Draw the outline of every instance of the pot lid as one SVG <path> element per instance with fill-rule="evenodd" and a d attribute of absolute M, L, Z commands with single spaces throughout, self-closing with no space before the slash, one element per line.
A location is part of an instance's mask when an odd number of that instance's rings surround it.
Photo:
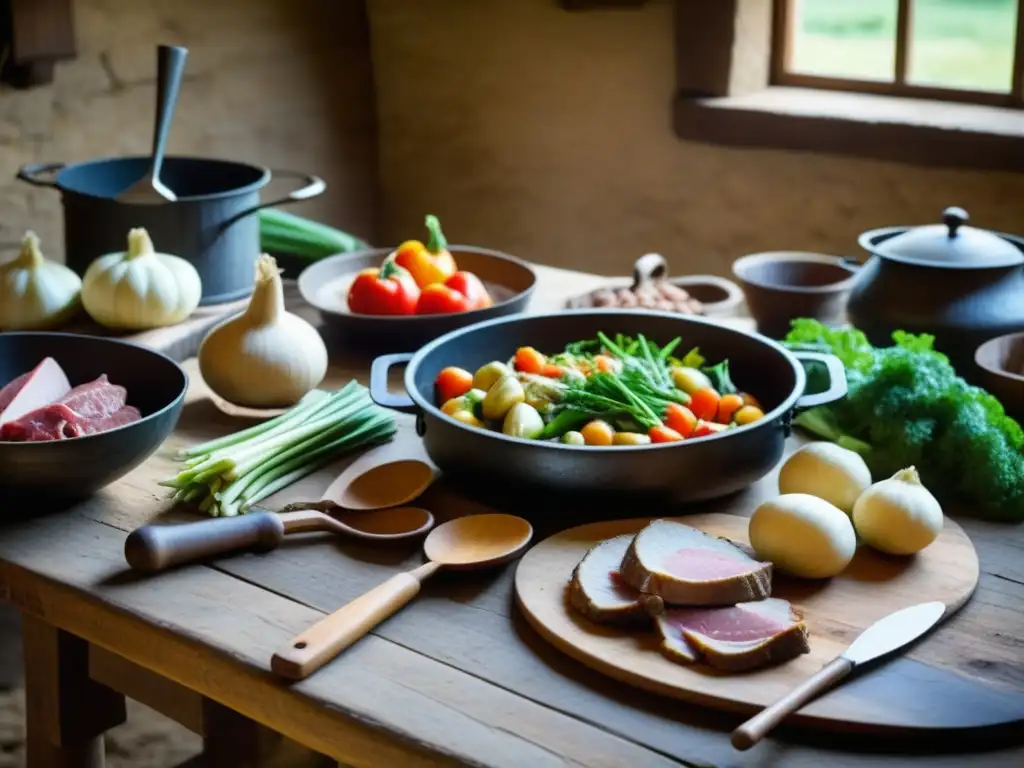
<path fill-rule="evenodd" d="M 949 207 L 942 214 L 942 224 L 903 228 L 893 228 L 865 233 L 860 241 L 867 249 L 885 257 L 904 262 L 929 266 L 969 268 L 1008 267 L 1024 263 L 1024 251 L 1016 244 L 1016 239 L 987 230 L 965 225 L 970 216 L 963 208 Z"/>

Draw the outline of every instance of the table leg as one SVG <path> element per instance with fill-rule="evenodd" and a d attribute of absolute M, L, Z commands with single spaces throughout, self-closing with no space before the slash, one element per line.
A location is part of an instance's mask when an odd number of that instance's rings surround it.
<path fill-rule="evenodd" d="M 203 719 L 204 751 L 201 759 L 195 764 L 219 768 L 275 768 L 279 766 L 291 768 L 321 768 L 338 764 L 308 749 L 272 730 L 244 716 L 209 699 L 203 699 Z"/>
<path fill-rule="evenodd" d="M 124 722 L 126 717 L 124 696 L 90 679 L 88 669 L 88 645 L 84 640 L 56 628 L 33 616 L 24 614 L 22 627 L 25 669 L 27 768 L 102 768 L 104 764 L 103 732 Z"/>

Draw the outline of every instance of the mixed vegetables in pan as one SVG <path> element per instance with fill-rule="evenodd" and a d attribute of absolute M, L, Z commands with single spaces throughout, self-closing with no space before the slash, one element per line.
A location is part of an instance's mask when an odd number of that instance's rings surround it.
<path fill-rule="evenodd" d="M 635 338 L 598 334 L 597 338 L 571 343 L 560 353 L 547 357 L 532 347 L 520 347 L 509 362 L 491 361 L 473 373 L 455 366 L 442 369 L 435 382 L 437 400 L 443 412 L 467 425 L 498 430 L 510 436 L 592 446 L 637 445 L 672 442 L 708 435 L 757 421 L 765 415 L 754 396 L 737 390 L 730 378 L 727 359 L 709 367 L 696 347 L 680 359 L 672 355 L 682 340 L 678 337 L 662 347 L 640 335 Z"/>

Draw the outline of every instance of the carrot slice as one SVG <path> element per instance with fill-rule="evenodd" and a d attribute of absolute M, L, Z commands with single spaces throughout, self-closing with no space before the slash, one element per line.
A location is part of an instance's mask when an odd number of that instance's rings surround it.
<path fill-rule="evenodd" d="M 651 428 L 647 434 L 651 439 L 652 443 L 664 443 L 680 441 L 684 439 L 682 435 L 675 430 L 663 425 L 659 425 Z"/>
<path fill-rule="evenodd" d="M 546 361 L 545 356 L 533 347 L 520 347 L 517 351 L 515 357 L 515 366 L 517 370 L 526 373 L 541 374 Z"/>
<path fill-rule="evenodd" d="M 435 383 L 439 402 L 445 403 L 454 398 L 464 395 L 472 388 L 473 380 L 473 374 L 463 369 L 452 366 L 443 369 L 438 375 Z"/>
<path fill-rule="evenodd" d="M 745 405 L 741 396 L 736 394 L 727 394 L 722 396 L 719 402 L 716 420 L 718 423 L 727 424 L 731 422 L 735 413 Z"/>
<path fill-rule="evenodd" d="M 687 407 L 677 403 L 670 403 L 666 408 L 664 421 L 666 426 L 677 432 L 685 438 L 690 436 L 693 432 L 697 424 L 698 420 L 692 411 Z"/>
<path fill-rule="evenodd" d="M 709 421 L 714 421 L 718 411 L 720 397 L 717 391 L 712 388 L 707 387 L 698 390 L 692 393 L 689 408 L 698 419 Z"/>

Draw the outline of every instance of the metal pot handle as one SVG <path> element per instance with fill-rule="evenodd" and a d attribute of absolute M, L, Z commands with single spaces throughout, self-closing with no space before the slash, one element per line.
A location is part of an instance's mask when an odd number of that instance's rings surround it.
<path fill-rule="evenodd" d="M 17 171 L 16 178 L 35 186 L 44 187 L 57 188 L 58 186 L 55 177 L 52 179 L 43 179 L 38 177 L 42 174 L 54 174 L 65 167 L 67 163 L 59 162 L 52 162 L 48 163 L 32 163 L 24 165 Z"/>
<path fill-rule="evenodd" d="M 412 358 L 414 353 L 398 353 L 379 356 L 372 361 L 371 367 L 369 388 L 371 397 L 378 405 L 405 412 L 414 412 L 418 410 L 413 401 L 407 394 L 399 394 L 391 393 L 388 389 L 388 380 L 390 369 L 396 365 L 407 364 Z"/>
<path fill-rule="evenodd" d="M 792 354 L 800 361 L 814 361 L 822 363 L 826 367 L 830 381 L 828 389 L 819 393 L 801 395 L 795 405 L 796 409 L 805 409 L 826 404 L 837 400 L 845 396 L 848 390 L 848 385 L 844 367 L 839 358 L 834 355 L 824 353 L 805 351 L 793 351 Z"/>
<path fill-rule="evenodd" d="M 291 192 L 284 196 L 260 203 L 237 213 L 221 225 L 222 231 L 236 222 L 263 209 L 314 198 L 322 194 L 326 188 L 326 183 L 316 175 L 287 170 L 277 170 L 271 169 L 272 178 L 280 177 L 297 178 L 305 180 L 305 185 L 298 189 Z"/>

